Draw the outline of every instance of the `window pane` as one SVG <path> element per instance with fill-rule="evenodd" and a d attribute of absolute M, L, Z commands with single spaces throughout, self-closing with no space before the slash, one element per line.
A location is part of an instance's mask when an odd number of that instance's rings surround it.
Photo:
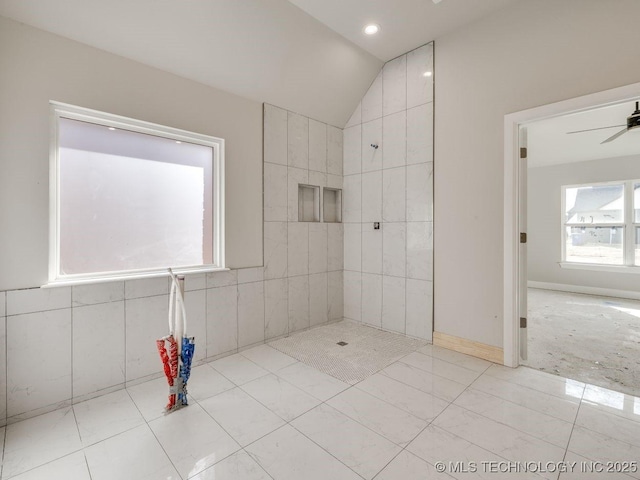
<path fill-rule="evenodd" d="M 640 183 L 635 183 L 637 184 L 634 184 L 634 222 L 639 223 L 640 223 Z"/>
<path fill-rule="evenodd" d="M 624 185 L 619 185 L 601 185 L 571 188 L 565 188 L 565 223 L 580 224 L 624 223 Z"/>
<path fill-rule="evenodd" d="M 635 265 L 639 265 L 640 267 L 640 227 L 635 227 Z"/>
<path fill-rule="evenodd" d="M 624 228 L 620 227 L 566 227 L 566 252 L 565 261 L 570 262 L 574 262 L 596 264 L 623 265 L 623 250 Z"/>
<path fill-rule="evenodd" d="M 59 150 L 60 170 L 60 273 L 64 275 L 199 265 L 212 263 L 212 205 L 211 178 L 213 151 L 211 147 L 179 142 L 170 139 L 123 130 L 111 130 L 104 126 L 61 118 Z"/>

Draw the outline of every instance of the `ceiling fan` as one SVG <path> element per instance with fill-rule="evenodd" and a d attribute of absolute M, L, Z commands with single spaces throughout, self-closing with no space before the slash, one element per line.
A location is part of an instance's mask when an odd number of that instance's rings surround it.
<path fill-rule="evenodd" d="M 572 134 L 612 128 L 625 127 L 621 130 L 600 143 L 603 144 L 611 142 L 615 140 L 624 134 L 631 130 L 636 128 L 640 129 L 640 102 L 635 102 L 635 110 L 627 119 L 626 125 L 617 125 L 583 130 L 570 132 L 567 132 L 567 134 Z"/>

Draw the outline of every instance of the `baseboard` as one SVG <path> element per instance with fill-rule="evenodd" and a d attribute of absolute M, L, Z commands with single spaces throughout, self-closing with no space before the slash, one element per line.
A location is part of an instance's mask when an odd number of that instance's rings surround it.
<path fill-rule="evenodd" d="M 433 345 L 449 349 L 461 353 L 469 355 L 502 365 L 504 364 L 504 353 L 502 348 L 497 347 L 446 334 L 439 332 L 433 332 Z"/>
<path fill-rule="evenodd" d="M 640 292 L 621 290 L 596 287 L 580 286 L 576 285 L 562 284 L 532 281 L 528 281 L 527 284 L 529 288 L 535 288 L 548 290 L 593 295 L 629 299 L 640 300 Z"/>

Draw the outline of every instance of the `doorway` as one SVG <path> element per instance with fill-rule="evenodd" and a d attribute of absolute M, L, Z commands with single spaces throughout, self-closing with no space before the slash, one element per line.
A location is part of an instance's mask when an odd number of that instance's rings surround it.
<path fill-rule="evenodd" d="M 621 130 L 600 128 L 624 124 L 634 100 L 640 97 L 640 83 L 505 116 L 505 203 L 504 338 L 505 364 L 509 366 L 525 365 L 567 377 L 638 395 L 639 380 L 629 371 L 640 368 L 640 277 L 634 256 L 637 243 L 636 238 L 633 179 L 640 174 L 640 131 L 625 133 L 633 142 L 614 141 L 601 147 L 600 142 Z M 625 163 L 637 165 L 635 173 L 614 171 L 606 158 L 633 157 Z M 595 199 L 605 207 L 605 219 L 577 214 Z M 599 159 L 607 176 L 593 176 Z M 638 150 L 621 154 L 624 144 L 635 144 Z M 532 210 L 530 203 L 541 199 L 546 204 Z M 597 129 L 592 132 L 566 134 L 571 131 Z M 621 190 L 614 185 L 622 180 L 628 181 Z M 527 233 L 526 243 L 520 243 L 521 233 Z M 613 210 L 620 218 L 609 218 Z M 541 237 L 545 237 L 545 247 L 541 247 Z M 567 211 L 575 215 L 567 219 Z M 531 169 L 530 160 L 537 164 Z M 576 144 L 584 144 L 581 151 Z"/>

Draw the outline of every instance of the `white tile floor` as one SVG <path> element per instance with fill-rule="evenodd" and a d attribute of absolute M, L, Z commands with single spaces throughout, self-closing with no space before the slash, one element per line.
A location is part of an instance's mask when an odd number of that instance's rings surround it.
<path fill-rule="evenodd" d="M 127 480 L 157 479 L 242 480 L 335 480 L 348 479 L 411 480 L 438 478 L 472 479 L 477 478 L 575 479 L 602 478 L 640 479 L 640 473 L 618 474 L 587 474 L 579 472 L 582 462 L 599 461 L 640 462 L 640 399 L 525 368 L 514 370 L 429 345 L 407 356 L 352 387 L 265 345 L 195 368 L 190 383 L 192 394 L 191 406 L 168 415 L 162 415 L 167 389 L 164 379 L 155 380 L 0 429 L 0 448 L 3 452 L 2 479 Z M 437 472 L 438 462 L 465 462 L 466 471 L 476 462 L 478 472 Z M 547 471 L 531 472 L 490 473 L 489 469 L 537 467 L 539 463 Z M 573 473 L 552 472 L 547 462 L 563 462 L 576 465 Z M 608 467 L 604 464 L 592 464 L 596 468 Z"/>

